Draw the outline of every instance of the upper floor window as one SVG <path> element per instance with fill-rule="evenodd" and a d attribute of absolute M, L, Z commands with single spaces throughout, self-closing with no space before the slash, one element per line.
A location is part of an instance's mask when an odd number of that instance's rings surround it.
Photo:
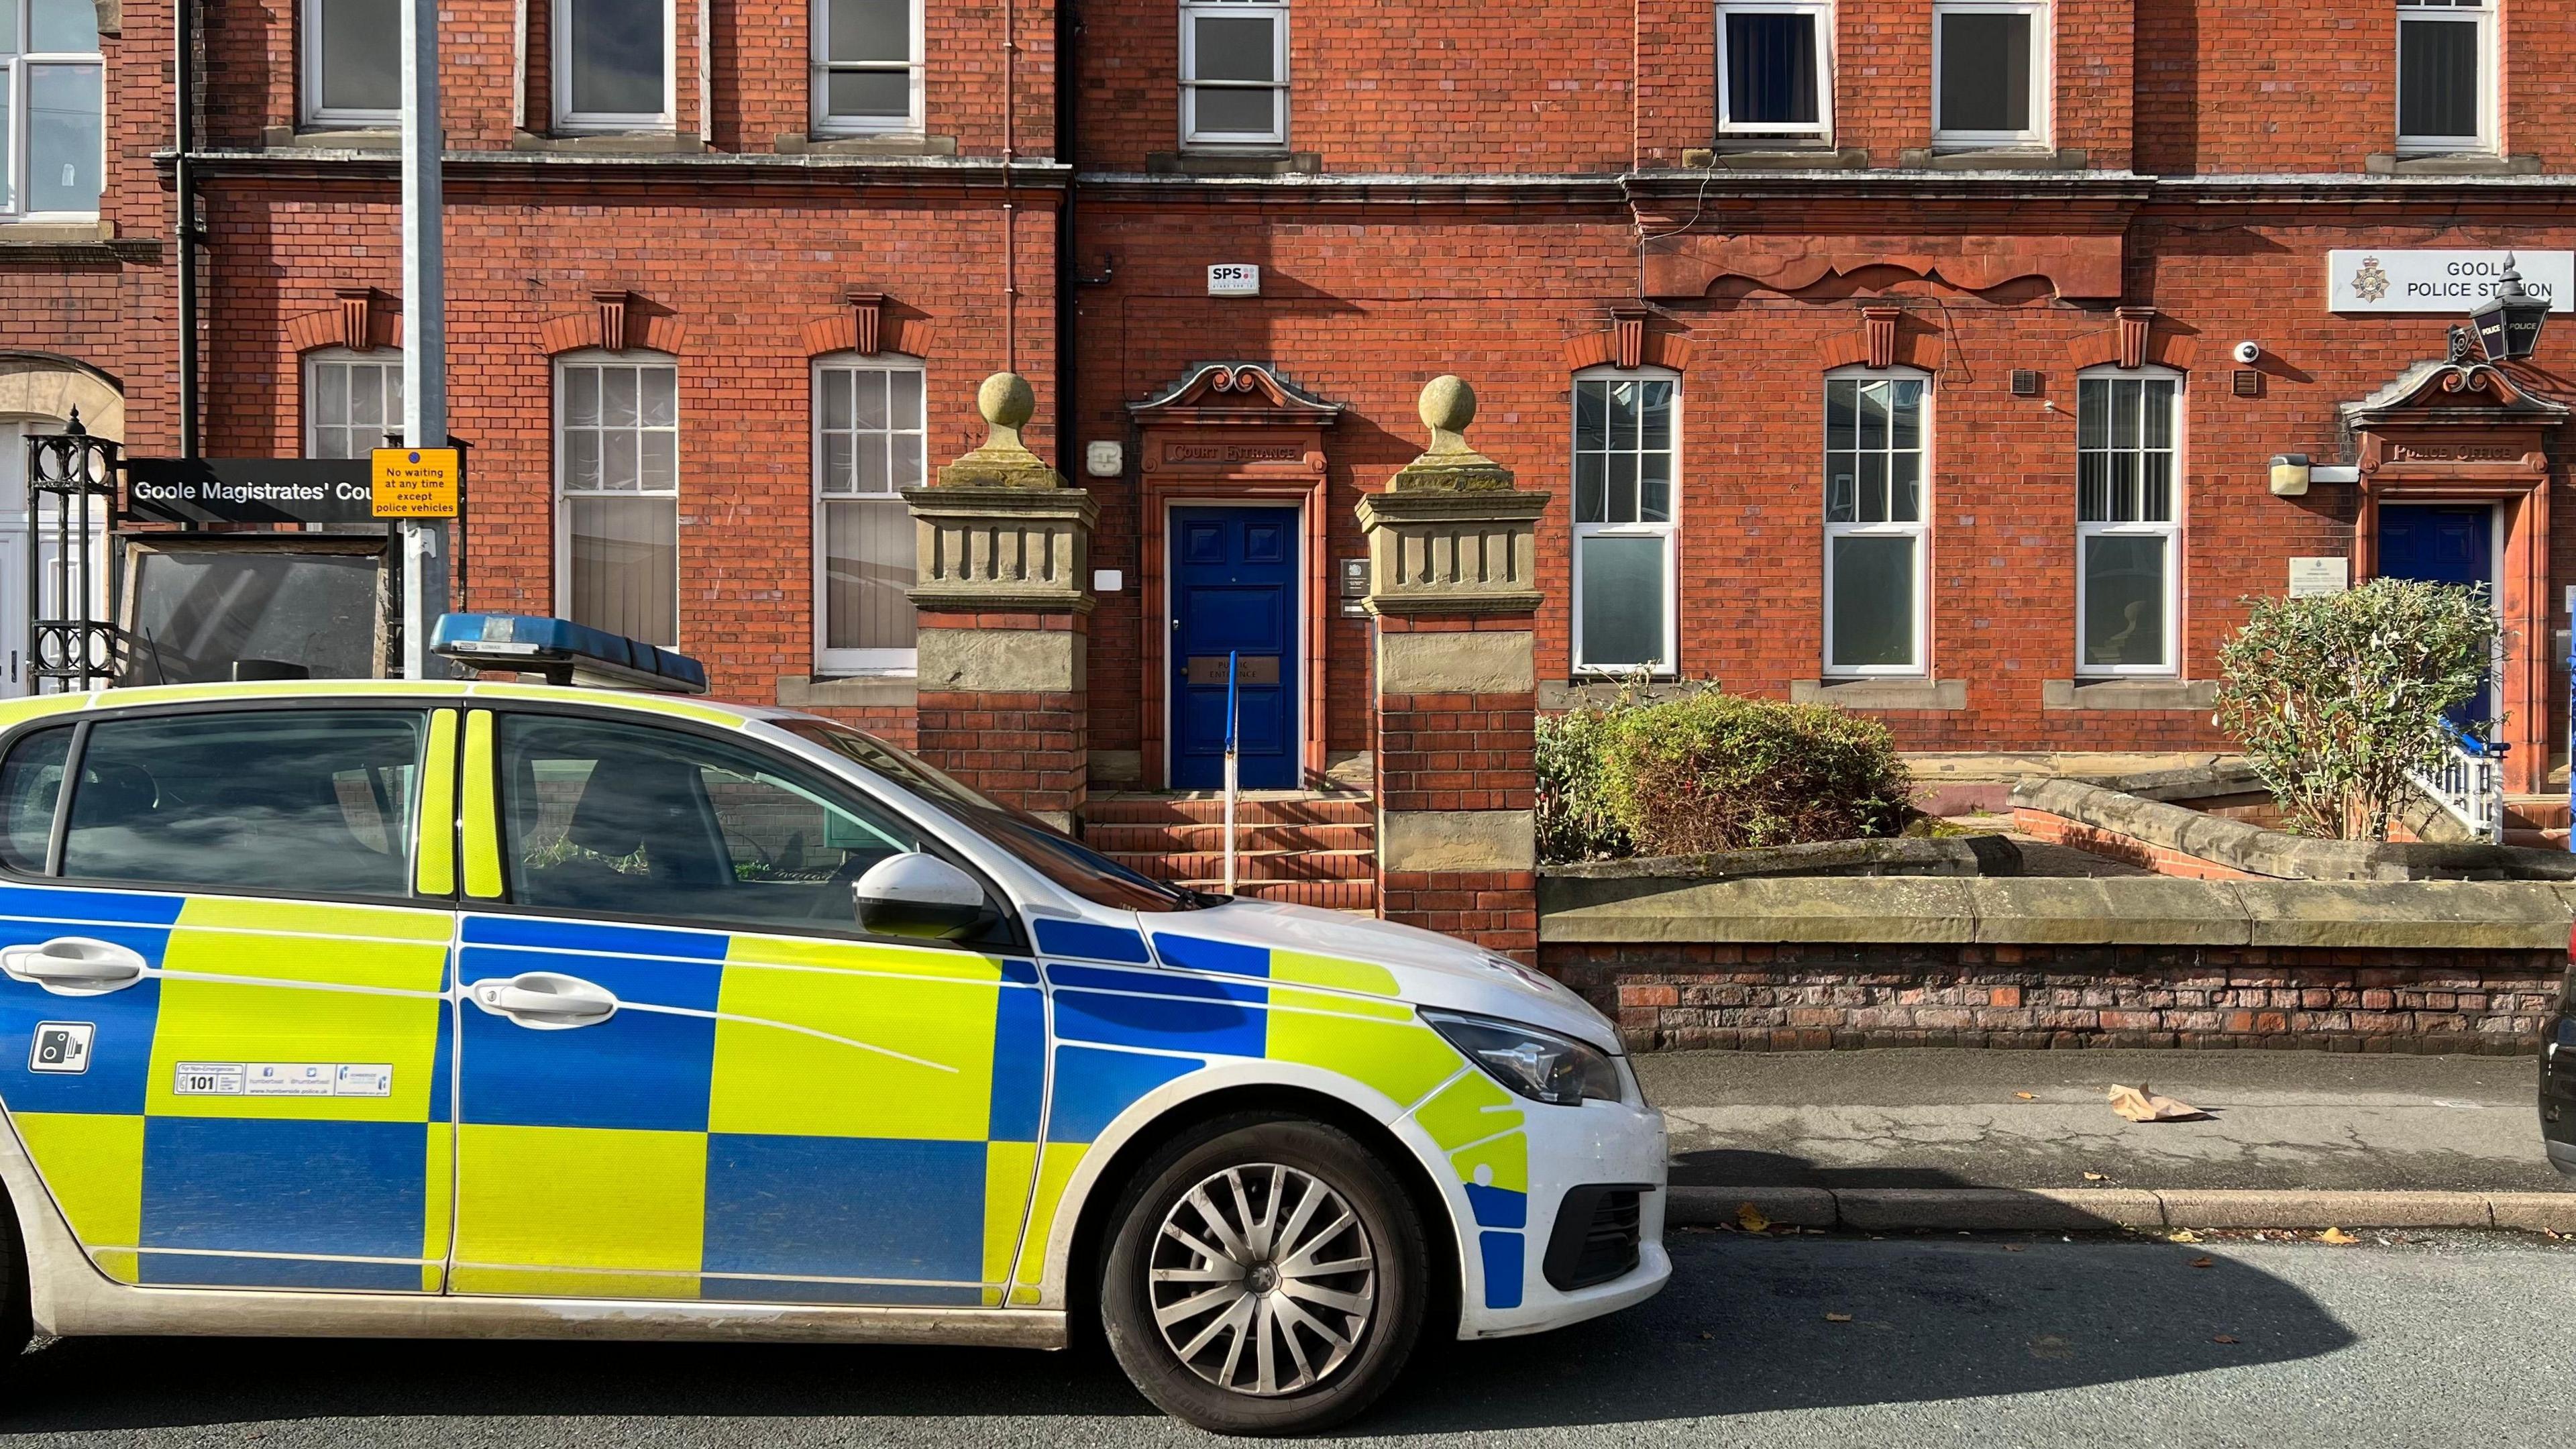
<path fill-rule="evenodd" d="M 553 0 L 552 83 L 557 127 L 573 131 L 660 130 L 675 125 L 675 41 L 671 0 Z"/>
<path fill-rule="evenodd" d="M 919 364 L 905 358 L 849 356 L 818 362 L 814 374 L 815 464 L 818 554 L 818 669 L 827 674 L 910 671 L 915 665 L 915 610 L 908 592 L 915 581 L 917 545 L 914 522 L 898 491 L 925 482 L 924 374 Z"/>
<path fill-rule="evenodd" d="M 400 0 L 304 0 L 301 61 L 304 121 L 323 127 L 389 123 L 398 120 L 400 101 Z"/>
<path fill-rule="evenodd" d="M 631 354 L 586 351 L 564 359 L 558 367 L 556 468 L 559 488 L 558 567 L 560 611 L 576 622 L 665 646 L 677 644 L 678 522 L 676 367 L 668 362 L 639 361 Z"/>
<path fill-rule="evenodd" d="M 2170 673 L 2175 669 L 2174 640 L 2178 622 L 2179 479 L 2182 379 L 2172 374 L 2099 371 L 2078 378 L 2078 672 L 2083 674 Z"/>
<path fill-rule="evenodd" d="M 1182 48 L 1183 138 L 1186 143 L 1219 146 L 1277 146 L 1287 142 L 1287 6 L 1274 0 L 1191 0 L 1182 7 Z"/>
<path fill-rule="evenodd" d="M 1573 631 L 1575 668 L 1591 671 L 1645 669 L 1667 674 L 1675 668 L 1676 379 L 1665 373 L 1591 369 L 1576 378 L 1573 395 L 1574 557 Z"/>
<path fill-rule="evenodd" d="M 103 65 L 93 0 L 0 0 L 0 219 L 95 217 L 102 191 L 104 162 Z"/>
<path fill-rule="evenodd" d="M 2492 112 L 2495 93 L 2494 0 L 2398 0 L 2398 143 L 2401 149 L 2424 151 L 2487 149 L 2493 145 Z"/>
<path fill-rule="evenodd" d="M 309 354 L 305 365 L 305 456 L 309 458 L 365 458 L 376 448 L 388 445 L 388 434 L 400 431 L 403 411 L 403 370 L 398 352 L 358 352 L 333 347 Z"/>
<path fill-rule="evenodd" d="M 1927 380 L 1918 374 L 1851 371 L 1828 378 L 1825 397 L 1826 669 L 1836 675 L 1924 673 L 1923 633 Z"/>
<path fill-rule="evenodd" d="M 919 0 L 816 0 L 814 11 L 814 109 L 817 131 L 833 133 L 917 132 L 922 126 L 922 11 Z"/>
<path fill-rule="evenodd" d="M 1832 13 L 1829 5 L 1798 0 L 1722 0 L 1717 9 L 1719 133 L 1821 138 L 1830 134 Z"/>
<path fill-rule="evenodd" d="M 1974 145 L 2038 144 L 2046 139 L 2050 95 L 2048 6 L 2026 0 L 1935 0 L 1933 45 L 1935 142 Z"/>

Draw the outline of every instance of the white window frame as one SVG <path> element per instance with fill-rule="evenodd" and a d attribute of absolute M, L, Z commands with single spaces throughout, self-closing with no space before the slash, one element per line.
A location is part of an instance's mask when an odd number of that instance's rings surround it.
<path fill-rule="evenodd" d="M 331 108 L 323 105 L 324 0 L 302 0 L 297 41 L 299 49 L 299 76 L 303 96 L 302 121 L 307 125 L 319 128 L 351 128 L 398 124 L 400 108 Z"/>
<path fill-rule="evenodd" d="M 23 49 L 32 42 L 32 4 L 20 0 L 16 7 L 16 33 L 9 38 L 12 54 L 0 58 L 0 77 L 5 77 L 7 96 L 5 105 L 6 147 L 0 149 L 0 222 L 35 222 L 93 220 L 101 214 L 96 208 L 82 211 L 29 211 L 20 209 L 29 190 L 28 72 L 31 66 L 63 64 L 96 66 L 101 85 L 101 145 L 99 164 L 103 198 L 107 182 L 107 149 L 114 132 L 107 115 L 112 93 L 101 49 L 84 52 L 34 52 Z"/>
<path fill-rule="evenodd" d="M 572 107 L 572 0 L 553 0 L 547 46 L 550 52 L 551 100 L 555 130 L 570 133 L 666 132 L 676 129 L 678 66 L 676 38 L 677 0 L 662 0 L 664 77 L 663 106 L 659 113 L 576 112 Z"/>
<path fill-rule="evenodd" d="M 1823 378 L 1828 387 L 1819 393 L 1819 482 L 1824 485 L 1817 495 L 1819 516 L 1828 515 L 1831 457 L 1827 427 L 1829 384 L 1840 381 L 1916 381 L 1923 385 L 1922 413 L 1919 426 L 1917 518 L 1910 522 L 1824 522 L 1823 587 L 1822 673 L 1829 678 L 1887 677 L 1922 678 L 1931 677 L 1929 589 L 1931 519 L 1935 502 L 1933 480 L 1935 397 L 1934 377 L 1924 370 L 1909 368 L 1876 369 L 1856 366 L 1829 370 Z M 1834 540 L 1846 537 L 1906 538 L 1913 540 L 1912 662 L 1902 665 L 1839 665 L 1834 662 Z"/>
<path fill-rule="evenodd" d="M 1578 512 L 1573 463 L 1580 442 L 1575 393 L 1585 382 L 1660 381 L 1672 384 L 1670 454 L 1672 463 L 1668 520 L 1660 522 L 1592 523 L 1571 522 L 1569 655 L 1575 675 L 1612 676 L 1632 674 L 1642 669 L 1656 676 L 1670 677 L 1678 673 L 1678 539 L 1684 482 L 1684 390 L 1682 374 L 1666 368 L 1598 366 L 1577 371 L 1565 396 L 1568 452 L 1568 519 L 1573 521 Z M 1595 663 L 1583 659 L 1582 576 L 1585 540 L 1595 537 L 1654 537 L 1662 539 L 1664 562 L 1663 636 L 1665 657 L 1661 660 Z"/>
<path fill-rule="evenodd" d="M 1287 0 L 1185 0 L 1180 6 L 1180 120 L 1182 145 L 1195 150 L 1232 151 L 1277 149 L 1288 145 L 1291 88 L 1289 36 L 1290 16 Z M 1266 86 L 1251 82 L 1201 82 L 1197 77 L 1196 18 L 1257 15 L 1273 19 L 1275 81 Z M 1197 123 L 1197 96 L 1202 86 L 1219 89 L 1268 89 L 1274 93 L 1274 130 L 1266 137 L 1231 131 L 1200 135 Z"/>
<path fill-rule="evenodd" d="M 829 648 L 829 638 L 826 511 L 835 504 L 906 508 L 900 493 L 827 495 L 824 491 L 825 441 L 824 412 L 819 399 L 825 372 L 837 370 L 909 372 L 922 378 L 923 413 L 912 428 L 888 428 L 895 433 L 919 431 L 924 437 L 924 479 L 927 484 L 929 467 L 926 431 L 928 385 L 924 361 L 904 354 L 840 352 L 814 358 L 809 375 L 809 400 L 813 510 L 813 603 L 814 657 L 818 674 L 829 676 L 913 676 L 917 671 L 917 648 Z"/>
<path fill-rule="evenodd" d="M 2497 150 L 2497 110 L 2501 89 L 2496 0 L 2397 0 L 2396 65 L 2396 84 L 2392 86 L 2392 107 L 2397 121 L 2396 150 L 2402 154 L 2440 154 Z M 2474 136 L 2414 136 L 2403 132 L 2403 27 L 2408 20 L 2474 21 L 2477 28 L 2478 93 L 2476 108 L 2478 130 Z"/>
<path fill-rule="evenodd" d="M 2046 0 L 1935 0 L 1933 11 L 1932 62 L 1933 143 L 1937 147 L 1979 148 L 2005 146 L 2044 147 L 2051 133 L 2055 87 L 2053 83 L 2053 5 Z M 1944 129 L 1940 127 L 1945 19 L 1948 15 L 2023 15 L 2029 17 L 2030 39 L 2028 110 L 2031 126 L 2019 131 Z"/>
<path fill-rule="evenodd" d="M 2178 677 L 2183 650 L 2181 632 L 2188 466 L 2188 374 L 2164 367 L 2122 368 L 2102 365 L 2078 371 L 2078 401 L 2074 410 L 2078 450 L 2081 446 L 2081 382 L 2094 379 L 2159 379 L 2173 382 L 2171 519 L 2159 522 L 2086 522 L 2081 518 L 2080 462 L 2075 477 L 2076 524 L 2074 645 L 2077 677 Z M 2165 539 L 2164 626 L 2165 659 L 2158 664 L 2098 665 L 2087 660 L 2088 574 L 2083 549 L 2090 538 L 2123 536 Z"/>
<path fill-rule="evenodd" d="M 828 83 L 833 70 L 887 72 L 897 68 L 893 62 L 828 62 L 829 0 L 813 0 L 810 11 L 811 88 L 812 130 L 817 135 L 919 135 L 925 130 L 925 0 L 909 0 L 909 60 L 903 67 L 908 73 L 909 109 L 905 118 L 832 116 L 828 106 Z"/>
<path fill-rule="evenodd" d="M 1835 60 L 1835 9 L 1829 0 L 1721 0 L 1716 9 L 1715 57 L 1716 61 L 1717 130 L 1720 135 L 1753 135 L 1825 140 L 1833 135 Z M 1748 14 L 1792 14 L 1809 16 L 1815 29 L 1817 117 L 1814 123 L 1738 122 L 1732 119 L 1732 99 L 1729 93 L 1726 20 L 1729 16 Z"/>
<path fill-rule="evenodd" d="M 637 498 L 667 498 L 677 519 L 686 427 L 677 356 L 638 348 L 624 351 L 590 348 L 559 354 L 552 359 L 553 409 L 550 424 L 554 504 L 554 580 L 555 614 L 570 619 L 573 607 L 571 501 L 580 497 Z M 566 486 L 567 374 L 575 366 L 668 367 L 675 373 L 672 431 L 674 435 L 674 487 L 668 491 L 604 490 L 571 493 Z M 673 645 L 685 639 L 680 570 L 675 559 L 672 581 Z"/>
<path fill-rule="evenodd" d="M 318 403 L 320 373 L 327 368 L 372 367 L 390 369 L 398 388 L 402 373 L 402 353 L 394 349 L 357 350 L 337 346 L 316 349 L 303 355 L 302 452 L 307 459 L 326 456 L 319 451 L 319 431 L 325 421 L 320 418 Z M 400 433 L 402 424 L 398 406 L 385 417 L 385 432 Z M 381 436 L 369 442 L 369 449 L 388 445 Z M 381 390 L 385 385 L 380 377 L 377 384 Z"/>

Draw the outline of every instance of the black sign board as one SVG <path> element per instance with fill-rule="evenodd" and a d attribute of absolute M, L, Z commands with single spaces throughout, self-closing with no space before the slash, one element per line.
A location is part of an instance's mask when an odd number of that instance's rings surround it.
<path fill-rule="evenodd" d="M 127 458 L 128 514 L 137 519 L 191 524 L 374 523 L 370 459 Z"/>

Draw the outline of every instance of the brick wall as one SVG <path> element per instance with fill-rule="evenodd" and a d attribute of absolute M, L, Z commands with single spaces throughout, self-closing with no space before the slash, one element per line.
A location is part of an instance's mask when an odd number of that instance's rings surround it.
<path fill-rule="evenodd" d="M 1542 964 L 1615 1018 L 1632 1049 L 1816 1050 L 1884 1046 L 2029 1048 L 2112 1047 L 2258 1047 L 2370 1052 L 2533 1053 L 2554 1009 L 2565 958 L 2555 951 L 2447 951 L 1906 945 L 1694 945 L 1546 947 Z"/>

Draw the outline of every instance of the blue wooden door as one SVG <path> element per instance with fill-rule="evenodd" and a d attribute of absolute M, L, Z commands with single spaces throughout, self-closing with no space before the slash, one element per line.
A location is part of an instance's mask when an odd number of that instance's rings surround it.
<path fill-rule="evenodd" d="M 2452 584 L 2488 586 L 2493 597 L 2492 512 L 2484 505 L 2383 505 L 2379 510 L 2378 571 L 2382 576 Z M 2464 726 L 2492 718 L 2492 680 L 2487 687 L 2449 713 L 2455 722 Z"/>
<path fill-rule="evenodd" d="M 1300 784 L 1298 722 L 1298 511 L 1272 507 L 1175 507 L 1170 522 L 1172 632 L 1169 662 L 1173 706 L 1172 787 L 1208 790 L 1222 785 L 1229 650 L 1238 656 L 1239 780 L 1244 788 L 1293 788 Z"/>

